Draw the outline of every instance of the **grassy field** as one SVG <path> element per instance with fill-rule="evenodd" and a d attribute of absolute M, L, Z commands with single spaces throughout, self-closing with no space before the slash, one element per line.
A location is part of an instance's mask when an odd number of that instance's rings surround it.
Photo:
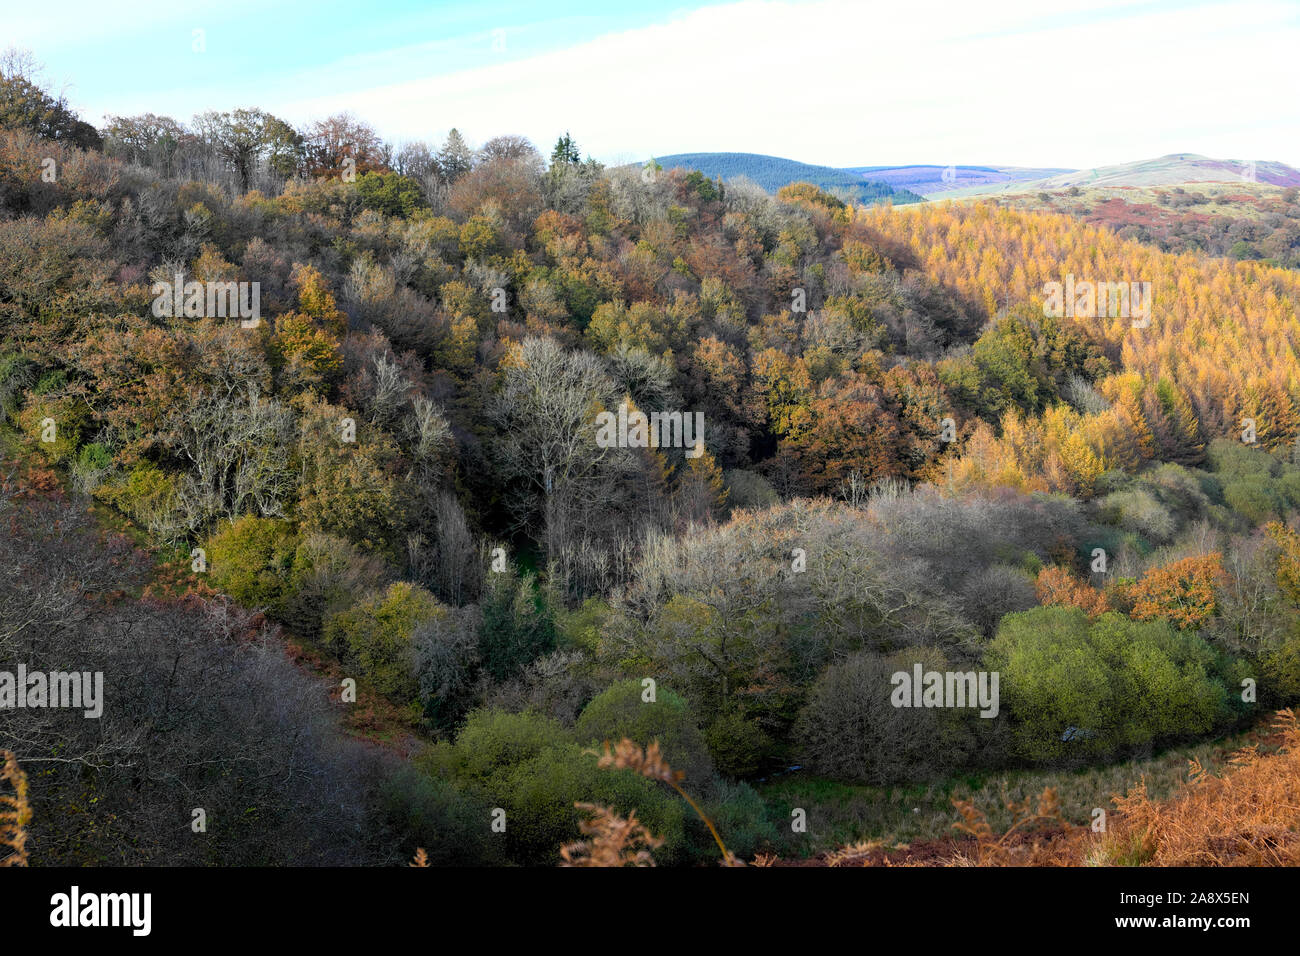
<path fill-rule="evenodd" d="M 1260 739 L 1260 731 L 1253 730 L 1222 739 L 1168 750 L 1152 757 L 1070 771 L 1026 770 L 950 779 L 926 785 L 875 787 L 843 783 L 793 772 L 757 786 L 786 840 L 781 856 L 804 857 L 863 841 L 879 841 L 891 846 L 953 837 L 953 824 L 958 818 L 952 799 L 973 800 L 985 813 L 995 831 L 1005 830 L 1012 822 L 1005 803 L 1033 798 L 1049 787 L 1056 789 L 1066 821 L 1082 825 L 1091 824 L 1094 807 L 1112 811 L 1111 795 L 1124 793 L 1145 779 L 1151 799 L 1160 800 L 1174 795 L 1189 781 L 1189 760 L 1196 758 L 1212 773 L 1222 769 L 1231 753 Z M 795 807 L 807 811 L 807 834 L 791 834 L 788 822 Z M 1270 751 L 1265 743 L 1260 752 Z"/>

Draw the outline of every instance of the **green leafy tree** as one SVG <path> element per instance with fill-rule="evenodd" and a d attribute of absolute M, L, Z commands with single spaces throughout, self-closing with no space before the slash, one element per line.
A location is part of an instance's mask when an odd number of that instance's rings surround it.
<path fill-rule="evenodd" d="M 0 58 L 0 127 L 17 127 L 46 138 L 66 142 L 84 149 L 102 149 L 101 137 L 94 127 L 80 119 L 62 95 L 54 96 L 39 83 L 39 68 L 28 53 L 10 48 Z"/>
<path fill-rule="evenodd" d="M 323 634 L 324 642 L 347 660 L 356 662 L 379 692 L 396 701 L 407 702 L 416 697 L 415 650 L 413 638 L 416 629 L 449 613 L 432 594 L 420 587 L 406 582 L 395 582 L 384 592 L 334 616 L 326 622 Z"/>
<path fill-rule="evenodd" d="M 278 615 L 288 594 L 291 573 L 298 540 L 288 522 L 279 519 L 261 518 L 249 515 L 223 525 L 206 543 L 207 558 L 212 584 L 246 606 L 266 609 Z"/>

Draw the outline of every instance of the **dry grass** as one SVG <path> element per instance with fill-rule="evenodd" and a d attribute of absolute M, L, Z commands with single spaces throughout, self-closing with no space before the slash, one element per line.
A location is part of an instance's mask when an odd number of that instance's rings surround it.
<path fill-rule="evenodd" d="M 1280 711 L 1273 726 L 1284 742 L 1277 753 L 1262 756 L 1256 744 L 1236 752 L 1222 776 L 1211 775 L 1193 762 L 1191 783 L 1177 799 L 1159 802 L 1149 800 L 1144 783 L 1125 797 L 1115 799 L 1121 819 L 1120 825 L 1103 840 L 1092 861 L 1105 864 L 1129 862 L 1149 866 L 1300 866 L 1300 724 L 1293 709 Z"/>
<path fill-rule="evenodd" d="M 28 782 L 13 753 L 6 750 L 0 752 L 0 780 L 14 789 L 13 797 L 0 792 L 0 846 L 8 847 L 10 851 L 0 862 L 0 867 L 28 865 L 26 825 L 30 822 L 32 813 L 28 800 Z"/>
<path fill-rule="evenodd" d="M 953 827 L 969 838 L 954 848 L 905 846 L 896 853 L 882 853 L 878 841 L 846 847 L 825 857 L 826 865 L 985 866 L 1300 866 L 1300 723 L 1292 709 L 1279 712 L 1272 728 L 1282 741 L 1277 753 L 1261 754 L 1258 743 L 1235 752 L 1220 776 L 1209 774 L 1197 759 L 1190 760 L 1191 781 L 1168 800 L 1151 799 L 1145 780 L 1125 795 L 1111 798 L 1117 809 L 1108 832 L 1098 833 L 1064 820 L 1055 790 L 1047 787 L 1036 800 L 1006 801 L 1012 824 L 1000 833 L 989 823 L 984 811 L 971 800 L 953 799 L 961 819 Z"/>
<path fill-rule="evenodd" d="M 625 819 L 608 807 L 580 802 L 574 806 L 592 815 L 592 819 L 580 821 L 579 828 L 589 839 L 574 842 L 561 848 L 562 867 L 591 867 L 656 866 L 650 851 L 664 844 L 663 839 L 655 837 L 644 825 L 637 821 L 634 810 Z"/>
<path fill-rule="evenodd" d="M 603 752 L 585 751 L 598 757 L 598 766 L 604 769 L 627 769 L 648 778 L 666 783 L 686 801 L 706 825 L 721 851 L 723 866 L 744 866 L 745 864 L 728 851 L 714 824 L 698 805 L 679 785 L 685 775 L 680 771 L 675 771 L 663 760 L 657 740 L 653 741 L 644 750 L 632 740 L 624 737 L 612 750 L 608 741 L 603 742 Z"/>

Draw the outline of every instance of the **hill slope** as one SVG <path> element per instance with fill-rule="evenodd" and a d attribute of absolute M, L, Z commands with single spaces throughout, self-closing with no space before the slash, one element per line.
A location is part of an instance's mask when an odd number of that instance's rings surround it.
<path fill-rule="evenodd" d="M 1134 188 L 1212 182 L 1285 187 L 1300 186 L 1300 171 L 1281 162 L 1214 159 L 1190 153 L 1178 153 L 1152 159 L 1063 173 L 1039 180 L 984 184 L 951 190 L 942 198 L 962 198 L 989 195 L 1060 190 L 1075 187 L 1102 188 Z"/>
<path fill-rule="evenodd" d="M 1280 186 L 1300 185 L 1300 171 L 1279 162 L 1213 159 L 1190 153 L 1179 153 L 1146 160 L 1066 173 L 1046 179 L 1040 184 L 1044 189 L 1065 188 L 1072 186 L 1148 186 L 1195 182 L 1257 182 Z"/>
<path fill-rule="evenodd" d="M 846 170 L 858 174 L 869 180 L 885 183 L 897 188 L 903 188 L 926 196 L 964 188 L 1033 181 L 1075 171 L 1063 167 L 1032 168 L 1008 166 L 961 166 L 909 165 L 905 166 L 873 166 L 851 167 Z"/>
<path fill-rule="evenodd" d="M 656 159 L 665 169 L 682 168 L 697 170 L 710 178 L 721 177 L 724 181 L 740 176 L 748 177 L 769 192 L 775 192 L 783 186 L 796 182 L 809 182 L 826 191 L 845 190 L 858 202 L 875 203 L 890 201 L 896 204 L 918 202 L 923 198 L 914 192 L 863 176 L 853 171 L 809 164 L 783 158 L 759 154 L 726 152 L 674 154 Z"/>

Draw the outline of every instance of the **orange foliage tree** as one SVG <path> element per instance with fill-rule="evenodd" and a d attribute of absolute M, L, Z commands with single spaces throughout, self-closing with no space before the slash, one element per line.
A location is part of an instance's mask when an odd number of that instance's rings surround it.
<path fill-rule="evenodd" d="M 1217 607 L 1216 592 L 1225 579 L 1221 553 L 1216 552 L 1207 555 L 1189 557 L 1148 571 L 1131 587 L 1129 595 L 1133 602 L 1131 616 L 1138 621 L 1164 617 L 1180 629 L 1199 628 L 1215 614 Z"/>

